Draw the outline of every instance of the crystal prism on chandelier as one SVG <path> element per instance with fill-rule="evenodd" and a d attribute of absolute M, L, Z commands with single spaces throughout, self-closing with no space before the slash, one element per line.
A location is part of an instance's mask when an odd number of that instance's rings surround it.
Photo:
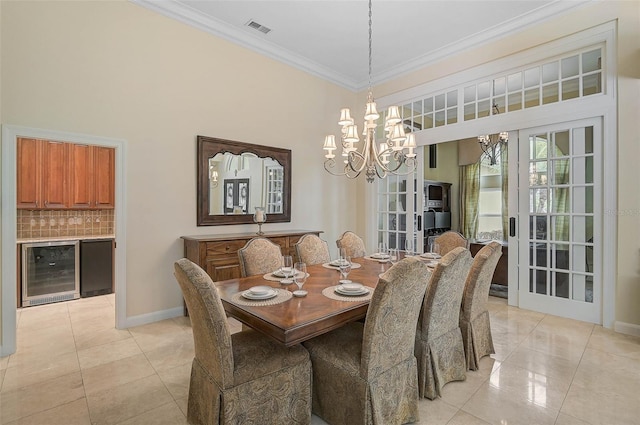
<path fill-rule="evenodd" d="M 367 182 L 372 183 L 376 176 L 383 178 L 389 174 L 404 175 L 412 173 L 416 167 L 416 155 L 414 151 L 416 147 L 415 136 L 411 133 L 405 134 L 401 116 L 398 106 L 391 106 L 387 109 L 384 125 L 385 138 L 379 143 L 376 142 L 376 130 L 379 117 L 371 88 L 372 38 L 372 2 L 369 0 L 369 82 L 366 109 L 364 117 L 363 144 L 360 150 L 357 145 L 360 141 L 358 127 L 348 108 L 341 109 L 338 125 L 342 126 L 340 140 L 342 161 L 344 165 L 343 171 L 333 171 L 336 166 L 340 169 L 334 152 L 337 148 L 335 135 L 326 136 L 323 148 L 326 152 L 324 166 L 330 174 L 351 178 L 357 178 L 364 170 Z"/>

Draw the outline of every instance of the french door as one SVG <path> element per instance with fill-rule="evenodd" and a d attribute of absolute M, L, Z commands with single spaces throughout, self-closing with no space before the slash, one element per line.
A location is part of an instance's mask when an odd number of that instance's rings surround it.
<path fill-rule="evenodd" d="M 390 175 L 383 179 L 377 179 L 377 210 L 376 239 L 377 243 L 384 242 L 390 248 L 404 250 L 407 238 L 413 241 L 413 249 L 418 252 L 422 252 L 423 237 L 422 233 L 423 191 L 423 148 L 418 148 L 416 154 L 417 165 L 415 171 L 407 175 Z M 399 171 L 406 172 L 406 168 L 404 164 Z M 372 248 L 376 250 L 377 246 Z"/>
<path fill-rule="evenodd" d="M 518 272 L 519 288 L 518 295 L 520 307 L 556 315 L 602 324 L 602 251 L 602 127 L 600 118 L 596 118 L 548 126 L 528 129 L 519 131 L 518 176 Z"/>

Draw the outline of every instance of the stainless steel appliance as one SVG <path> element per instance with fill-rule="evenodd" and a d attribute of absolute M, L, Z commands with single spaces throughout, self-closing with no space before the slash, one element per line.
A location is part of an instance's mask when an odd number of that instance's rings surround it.
<path fill-rule="evenodd" d="M 22 307 L 76 299 L 80 297 L 79 286 L 79 241 L 53 241 L 51 242 L 43 242 L 22 244 Z"/>

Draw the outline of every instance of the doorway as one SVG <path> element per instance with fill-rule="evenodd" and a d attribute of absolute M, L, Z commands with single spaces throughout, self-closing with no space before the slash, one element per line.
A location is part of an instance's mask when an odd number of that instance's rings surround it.
<path fill-rule="evenodd" d="M 126 323 L 126 247 L 125 186 L 125 150 L 126 142 L 122 140 L 74 133 L 7 125 L 2 125 L 2 289 L 2 312 L 0 348 L 0 357 L 15 353 L 16 347 L 16 332 L 17 232 L 16 168 L 17 162 L 17 139 L 21 137 L 39 139 L 57 140 L 71 143 L 88 144 L 115 148 L 115 204 L 114 217 L 118 225 L 115 231 L 115 242 L 116 246 L 114 265 L 115 270 L 114 274 L 116 297 L 115 310 L 116 328 L 124 328 Z"/>

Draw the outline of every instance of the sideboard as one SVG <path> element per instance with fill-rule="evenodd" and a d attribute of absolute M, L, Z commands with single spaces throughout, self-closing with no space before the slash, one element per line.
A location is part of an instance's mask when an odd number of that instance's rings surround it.
<path fill-rule="evenodd" d="M 255 232 L 230 234 L 185 236 L 180 237 L 184 240 L 184 253 L 185 257 L 197 264 L 207 272 L 214 282 L 228 279 L 239 278 L 241 274 L 237 251 L 253 238 L 258 237 Z M 303 235 L 311 233 L 319 236 L 322 231 L 314 230 L 292 230 L 276 232 L 266 232 L 260 237 L 265 237 L 281 247 L 282 254 L 295 257 L 295 250 L 294 246 Z"/>

